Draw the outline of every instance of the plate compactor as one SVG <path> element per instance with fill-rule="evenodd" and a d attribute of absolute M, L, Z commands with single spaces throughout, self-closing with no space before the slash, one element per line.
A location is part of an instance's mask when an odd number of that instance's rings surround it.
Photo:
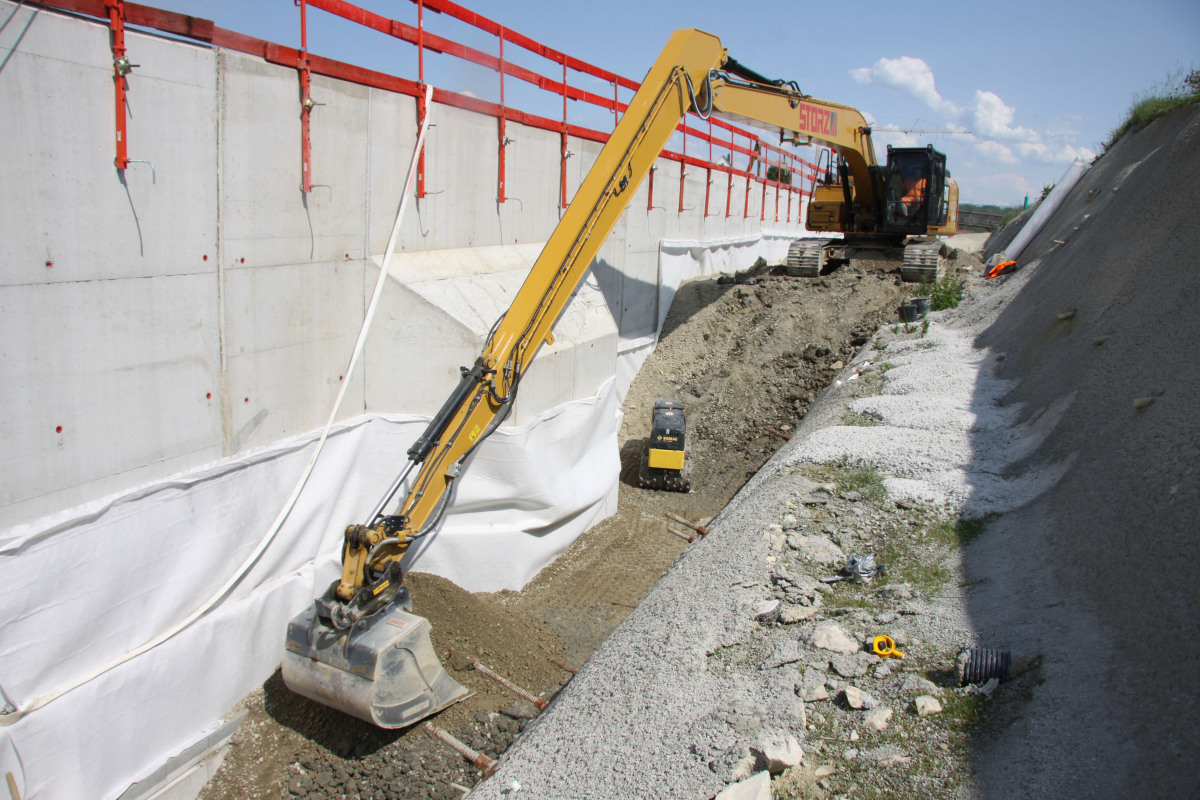
<path fill-rule="evenodd" d="M 682 404 L 673 399 L 661 398 L 656 401 L 652 410 L 650 436 L 646 453 L 641 463 L 638 482 L 642 488 L 682 492 L 689 492 L 691 464 L 690 450 L 686 436 L 685 414 Z"/>

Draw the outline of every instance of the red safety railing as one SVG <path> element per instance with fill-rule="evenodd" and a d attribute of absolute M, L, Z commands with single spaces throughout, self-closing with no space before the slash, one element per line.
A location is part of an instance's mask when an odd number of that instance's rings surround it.
<path fill-rule="evenodd" d="M 105 19 L 113 27 L 117 117 L 118 170 L 129 164 L 125 132 L 124 83 L 128 65 L 123 38 L 124 25 L 141 26 L 257 56 L 297 70 L 301 86 L 302 190 L 308 193 L 313 187 L 309 120 L 315 104 L 310 94 L 312 73 L 413 96 L 417 101 L 418 126 L 424 118 L 425 53 L 445 54 L 497 73 L 500 103 L 435 86 L 432 101 L 496 117 L 498 150 L 497 201 L 506 202 L 506 148 L 509 143 L 508 122 L 556 132 L 560 135 L 560 204 L 568 204 L 567 168 L 569 136 L 604 143 L 611 133 L 571 123 L 568 119 L 568 100 L 612 111 L 614 126 L 628 105 L 620 101 L 620 90 L 637 91 L 639 83 L 544 45 L 449 0 L 411 0 L 417 7 L 417 25 L 389 18 L 342 0 L 298 0 L 301 48 L 296 49 L 218 27 L 209 21 L 122 0 L 42 0 L 37 4 Z M 798 222 L 805 181 L 811 189 L 817 178 L 818 166 L 764 139 L 758 132 L 712 117 L 701 127 L 699 118 L 689 114 L 679 125 L 680 150 L 665 149 L 660 156 L 680 163 L 679 212 L 684 212 L 684 189 L 689 168 L 705 171 L 704 215 L 709 215 L 715 174 L 726 174 L 725 217 L 734 215 L 734 178 L 745 179 L 742 216 L 748 218 L 752 193 L 758 184 L 760 220 L 767 220 L 767 188 L 775 188 L 774 221 L 780 221 L 782 193 L 786 195 L 782 219 L 791 223 L 794 198 Z M 415 46 L 418 61 L 416 81 L 308 53 L 308 6 Z M 496 37 L 497 54 L 488 53 L 426 30 L 424 10 L 429 9 Z M 518 80 L 561 98 L 562 114 L 559 120 L 506 105 L 505 78 Z M 505 46 L 517 48 L 555 64 L 557 75 L 549 76 L 514 62 Z M 570 84 L 568 70 L 609 83 L 614 91 L 609 98 Z M 687 153 L 689 138 L 707 146 L 706 158 Z M 425 170 L 423 155 L 418 168 L 417 197 L 425 196 Z M 648 209 L 654 208 L 654 171 L 648 180 Z M 745 170 L 732 165 L 745 156 Z"/>

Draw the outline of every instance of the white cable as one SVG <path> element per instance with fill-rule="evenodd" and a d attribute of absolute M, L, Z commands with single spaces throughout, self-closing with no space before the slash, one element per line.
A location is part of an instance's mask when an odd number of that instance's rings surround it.
<path fill-rule="evenodd" d="M 390 261 L 398 238 L 402 219 L 415 177 L 418 161 L 429 124 L 428 112 L 419 131 L 400 205 L 387 246 L 379 277 L 339 392 L 316 447 L 291 495 L 254 551 L 243 563 L 234 576 L 187 618 L 160 635 L 102 667 L 73 682 L 34 699 L 15 712 L 0 715 L 0 726 L 8 726 L 25 716 L 133 658 L 154 648 L 188 627 L 224 597 L 248 572 L 277 534 L 293 508 L 312 471 L 316 461 L 322 450 L 343 400 L 355 366 L 362 352 L 389 270 Z M 430 108 L 432 86 L 426 86 L 425 108 Z"/>

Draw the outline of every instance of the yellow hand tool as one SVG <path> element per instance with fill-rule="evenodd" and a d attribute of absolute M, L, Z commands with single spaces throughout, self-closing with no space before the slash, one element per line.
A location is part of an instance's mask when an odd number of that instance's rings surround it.
<path fill-rule="evenodd" d="M 904 653 L 896 649 L 895 641 L 889 635 L 876 635 L 871 642 L 871 651 L 883 658 L 904 658 Z"/>

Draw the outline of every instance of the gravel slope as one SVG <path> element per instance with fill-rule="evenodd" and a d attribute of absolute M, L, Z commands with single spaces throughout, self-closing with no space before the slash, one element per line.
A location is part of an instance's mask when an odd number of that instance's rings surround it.
<path fill-rule="evenodd" d="M 714 534 L 692 546 L 514 748 L 501 771 L 471 797 L 712 797 L 736 773 L 739 759 L 759 737 L 791 732 L 803 741 L 806 769 L 829 757 L 796 698 L 805 669 L 764 669 L 762 661 L 720 659 L 771 632 L 752 623 L 753 604 L 771 596 L 773 561 L 795 555 L 770 535 L 812 490 L 798 470 L 810 459 L 870 460 L 889 475 L 888 488 L 900 503 L 946 503 L 954 512 L 999 513 L 950 567 L 961 593 L 933 592 L 915 616 L 944 637 L 924 653 L 930 659 L 951 640 L 1007 648 L 1030 666 L 1014 691 L 998 695 L 958 774 L 924 795 L 992 797 L 1194 797 L 1200 795 L 1200 733 L 1190 718 L 1200 693 L 1196 576 L 1198 557 L 1200 410 L 1194 396 L 1198 381 L 1200 216 L 1193 187 L 1200 185 L 1200 111 L 1191 107 L 1123 140 L 1084 177 L 1047 228 L 1027 249 L 1020 272 L 977 289 L 961 311 L 934 315 L 927 347 L 889 342 L 882 354 L 866 348 L 808 413 L 795 438 L 755 477 L 713 524 Z M 882 357 L 899 363 L 879 398 L 855 397 L 852 376 Z M 776 790 L 790 796 L 867 795 L 880 787 L 831 779 L 813 788 L 778 780 Z M 877 415 L 884 424 L 852 431 L 839 426 L 848 408 Z M 810 630 L 804 625 L 785 628 L 802 649 Z M 899 756 L 923 765 L 920 741 Z M 915 768 L 907 777 L 915 790 L 924 774 Z"/>

